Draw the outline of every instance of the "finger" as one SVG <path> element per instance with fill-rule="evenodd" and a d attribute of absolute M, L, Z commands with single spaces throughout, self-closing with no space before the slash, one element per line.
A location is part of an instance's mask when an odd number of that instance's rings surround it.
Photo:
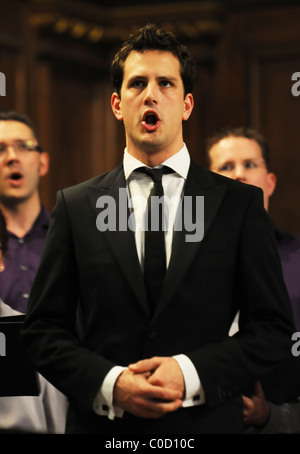
<path fill-rule="evenodd" d="M 254 404 L 252 400 L 250 399 L 252 398 L 249 398 L 243 395 L 242 397 L 244 408 L 244 409 L 251 410 L 254 408 Z"/>
<path fill-rule="evenodd" d="M 166 388 L 176 390 L 180 392 L 180 398 L 182 398 L 185 392 L 185 385 L 184 378 L 182 372 L 180 368 L 173 368 L 170 363 L 170 367 L 165 368 L 161 367 L 157 368 L 148 379 L 148 383 L 152 384 L 152 385 Z"/>
<path fill-rule="evenodd" d="M 159 418 L 163 416 L 167 413 L 175 411 L 182 406 L 182 401 L 178 399 L 178 400 L 171 402 L 164 402 L 153 400 L 143 399 L 137 398 L 132 409 L 132 413 L 138 416 L 146 418 Z"/>
<path fill-rule="evenodd" d="M 157 368 L 160 364 L 161 363 L 158 358 L 151 358 L 149 359 L 141 360 L 133 364 L 130 364 L 128 367 L 131 371 L 136 372 L 144 372 L 151 371 Z"/>
<path fill-rule="evenodd" d="M 182 401 L 179 399 L 176 400 L 171 402 L 152 402 L 150 403 L 151 409 L 157 413 L 162 415 L 167 413 L 175 411 L 182 406 Z"/>
<path fill-rule="evenodd" d="M 254 395 L 258 396 L 256 397 L 264 398 L 264 392 L 260 382 L 258 381 L 257 381 L 254 386 Z"/>
<path fill-rule="evenodd" d="M 144 396 L 150 399 L 152 399 L 160 401 L 175 401 L 181 398 L 182 394 L 179 390 L 177 390 L 170 388 L 165 388 L 163 387 L 150 384 L 147 381 L 148 385 L 148 386 L 143 389 L 144 390 L 139 393 L 140 396 Z"/>

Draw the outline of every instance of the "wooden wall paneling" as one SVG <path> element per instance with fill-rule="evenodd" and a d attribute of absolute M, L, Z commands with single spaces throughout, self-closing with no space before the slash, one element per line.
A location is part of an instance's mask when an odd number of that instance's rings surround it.
<path fill-rule="evenodd" d="M 270 146 L 272 171 L 277 175 L 277 186 L 270 203 L 270 213 L 275 222 L 283 229 L 291 230 L 295 233 L 300 233 L 300 212 L 299 208 L 300 194 L 300 127 L 300 99 L 292 95 L 291 88 L 293 84 L 291 80 L 292 74 L 300 68 L 300 47 L 295 47 L 291 45 L 274 51 L 274 47 L 270 49 L 260 49 L 252 59 L 250 71 L 252 75 L 252 85 L 250 90 L 252 95 L 250 104 L 251 114 L 251 124 L 257 129 L 264 133 Z"/>
<path fill-rule="evenodd" d="M 35 14 L 31 18 L 32 30 L 31 58 L 34 69 L 31 73 L 31 93 L 35 93 L 35 117 L 40 130 L 43 143 L 51 157 L 49 174 L 41 182 L 42 200 L 50 211 L 55 203 L 57 190 L 79 183 L 107 170 L 106 151 L 103 147 L 107 112 L 105 105 L 107 101 L 107 82 L 104 75 L 103 66 L 104 58 L 100 49 L 91 48 L 80 40 L 38 27 Z M 43 20 L 40 16 L 38 20 L 43 24 Z M 50 19 L 46 14 L 46 20 Z"/>
<path fill-rule="evenodd" d="M 24 58 L 19 48 L 7 46 L 0 43 L 0 72 L 5 75 L 5 96 L 0 96 L 0 110 L 15 110 L 25 111 L 25 101 L 24 78 L 23 65 L 24 67 Z"/>
<path fill-rule="evenodd" d="M 249 9 L 231 13 L 228 17 L 219 49 L 216 71 L 213 82 L 212 119 L 213 130 L 228 126 L 243 126 L 254 127 L 264 134 L 270 144 L 273 168 L 278 177 L 278 184 L 270 203 L 270 214 L 281 228 L 300 234 L 299 211 L 298 207 L 300 194 L 299 179 L 300 155 L 297 151 L 299 147 L 300 137 L 298 123 L 300 103 L 291 95 L 291 77 L 293 73 L 300 70 L 300 6 L 289 6 L 291 5 Z"/>
<path fill-rule="evenodd" d="M 52 138 L 51 118 L 49 106 L 50 106 L 51 95 L 49 69 L 48 65 L 40 63 L 39 65 L 35 64 L 34 69 L 34 81 L 32 81 L 32 89 L 30 92 L 34 99 L 34 115 L 36 127 L 39 135 L 41 145 L 44 151 L 50 154 L 50 167 L 47 175 L 40 179 L 40 194 L 43 205 L 49 210 L 53 208 L 55 201 L 54 199 L 57 189 L 54 185 L 57 179 L 51 178 L 54 173 L 55 163 L 55 153 L 53 153 Z"/>
<path fill-rule="evenodd" d="M 188 121 L 184 125 L 184 139 L 192 158 L 201 165 L 206 166 L 205 156 L 204 151 L 205 139 L 209 134 L 211 118 L 212 82 L 212 78 L 213 66 L 205 65 L 197 65 L 197 80 L 195 86 L 193 95 L 194 97 L 194 108 L 191 116 Z"/>
<path fill-rule="evenodd" d="M 298 122 L 300 115 L 300 105 L 297 98 L 293 97 L 291 91 L 292 84 L 291 75 L 300 68 L 300 5 L 282 5 L 277 7 L 259 9 L 248 15 L 244 15 L 244 26 L 247 33 L 248 57 L 248 69 L 249 79 L 247 85 L 250 96 L 248 106 L 249 124 L 262 132 L 266 137 L 270 146 L 272 167 L 278 178 L 277 186 L 270 203 L 270 215 L 280 227 L 300 235 L 300 212 L 299 208 L 300 194 L 299 176 L 300 156 L 298 152 L 300 141 L 300 132 Z"/>
<path fill-rule="evenodd" d="M 0 0 L 0 72 L 4 73 L 6 81 L 6 95 L 0 97 L 0 109 L 5 110 L 19 110 L 23 112 L 26 110 L 26 85 L 25 54 L 24 41 L 26 18 L 26 11 L 27 2 L 22 2 L 18 0 Z"/>
<path fill-rule="evenodd" d="M 117 121 L 114 116 L 110 106 L 112 104 L 110 103 L 112 90 L 109 83 L 102 79 L 95 87 L 91 108 L 91 125 L 92 135 L 91 139 L 90 160 L 91 175 L 93 176 L 112 169 L 118 164 L 122 158 L 122 142 L 119 138 L 117 130 L 118 126 Z"/>
<path fill-rule="evenodd" d="M 248 102 L 247 79 L 247 44 L 245 41 L 245 31 L 241 19 L 243 14 L 229 15 L 224 25 L 224 30 L 217 51 L 215 72 L 212 77 L 212 83 L 213 87 L 211 101 L 211 119 L 209 131 L 209 135 L 213 134 L 221 128 L 226 127 L 236 127 L 248 123 L 248 111 L 247 106 Z"/>
<path fill-rule="evenodd" d="M 124 147 L 124 138 L 123 125 L 119 124 L 113 115 L 110 104 L 112 90 L 108 81 L 100 74 L 91 73 L 88 77 L 88 71 L 78 67 L 66 68 L 65 63 L 42 60 L 36 67 L 36 110 L 37 122 L 44 149 L 50 153 L 50 167 L 49 174 L 41 180 L 41 192 L 43 201 L 48 209 L 52 209 L 55 203 L 57 190 L 83 181 L 113 168 L 121 161 Z"/>
<path fill-rule="evenodd" d="M 45 130 L 45 121 L 47 121 L 47 147 L 51 157 L 51 162 L 48 185 L 48 204 L 53 206 L 57 190 L 75 184 L 92 177 L 106 170 L 105 165 L 105 152 L 103 148 L 102 127 L 105 122 L 103 105 L 104 101 L 102 94 L 104 91 L 102 82 L 93 74 L 88 75 L 87 70 L 82 73 L 82 68 L 68 68 L 63 64 L 55 62 L 46 62 L 49 68 L 45 69 L 45 61 L 40 71 L 47 76 L 40 79 L 40 92 L 46 92 L 46 96 L 42 97 L 40 101 L 39 112 L 43 119 L 43 130 Z M 48 85 L 42 87 L 43 83 Z"/>

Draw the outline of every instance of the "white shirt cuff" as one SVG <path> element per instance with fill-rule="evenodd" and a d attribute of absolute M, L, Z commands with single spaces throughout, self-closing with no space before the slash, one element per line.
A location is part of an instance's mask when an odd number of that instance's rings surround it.
<path fill-rule="evenodd" d="M 99 415 L 108 416 L 108 418 L 112 420 L 116 417 L 122 417 L 124 412 L 123 410 L 118 407 L 113 405 L 113 389 L 118 376 L 127 368 L 119 366 L 115 366 L 108 372 L 94 401 L 93 407 L 95 412 Z"/>
<path fill-rule="evenodd" d="M 201 405 L 205 403 L 205 394 L 198 375 L 196 368 L 192 362 L 185 354 L 174 355 L 173 357 L 178 363 L 182 371 L 184 377 L 185 385 L 185 398 L 182 405 L 184 407 L 188 407 L 192 406 Z"/>

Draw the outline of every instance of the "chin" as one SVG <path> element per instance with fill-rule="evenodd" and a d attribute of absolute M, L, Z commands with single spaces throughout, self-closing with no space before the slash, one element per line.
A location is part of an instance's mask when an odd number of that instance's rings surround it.
<path fill-rule="evenodd" d="M 160 139 L 156 137 L 148 137 L 150 138 L 143 139 L 140 143 L 141 148 L 142 148 L 145 152 L 147 148 L 149 151 L 150 152 L 157 152 L 165 148 L 164 146 L 164 142 Z"/>

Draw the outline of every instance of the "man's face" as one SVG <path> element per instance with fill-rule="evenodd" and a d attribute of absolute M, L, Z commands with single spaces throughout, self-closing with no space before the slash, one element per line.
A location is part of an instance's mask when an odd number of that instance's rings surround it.
<path fill-rule="evenodd" d="M 115 92 L 112 97 L 112 107 L 117 119 L 124 122 L 127 148 L 129 153 L 139 159 L 144 155 L 150 156 L 156 153 L 164 152 L 164 160 L 181 149 L 183 145 L 182 128 L 182 121 L 188 119 L 193 109 L 193 98 L 191 94 L 184 96 L 184 88 L 180 73 L 180 65 L 178 60 L 171 52 L 162 52 L 154 50 L 142 53 L 131 52 L 125 62 L 123 80 L 120 98 Z"/>
<path fill-rule="evenodd" d="M 268 208 L 269 198 L 274 191 L 276 184 L 276 179 L 275 175 L 267 170 L 266 165 L 262 157 L 261 148 L 255 140 L 242 137 L 235 137 L 231 136 L 223 139 L 214 145 L 209 151 L 210 163 L 210 170 L 228 177 L 242 182 L 260 187 L 264 193 L 264 204 L 266 211 Z"/>
<path fill-rule="evenodd" d="M 37 195 L 40 176 L 46 175 L 48 169 L 48 157 L 47 153 L 41 153 L 37 151 L 26 151 L 18 152 L 13 146 L 9 146 L 3 153 L 0 153 L 0 202 L 4 204 L 19 203 L 29 199 Z M 37 141 L 31 129 L 26 125 L 17 121 L 0 121 L 0 144 L 5 145 L 12 145 L 18 142 L 31 140 L 37 145 Z"/>

